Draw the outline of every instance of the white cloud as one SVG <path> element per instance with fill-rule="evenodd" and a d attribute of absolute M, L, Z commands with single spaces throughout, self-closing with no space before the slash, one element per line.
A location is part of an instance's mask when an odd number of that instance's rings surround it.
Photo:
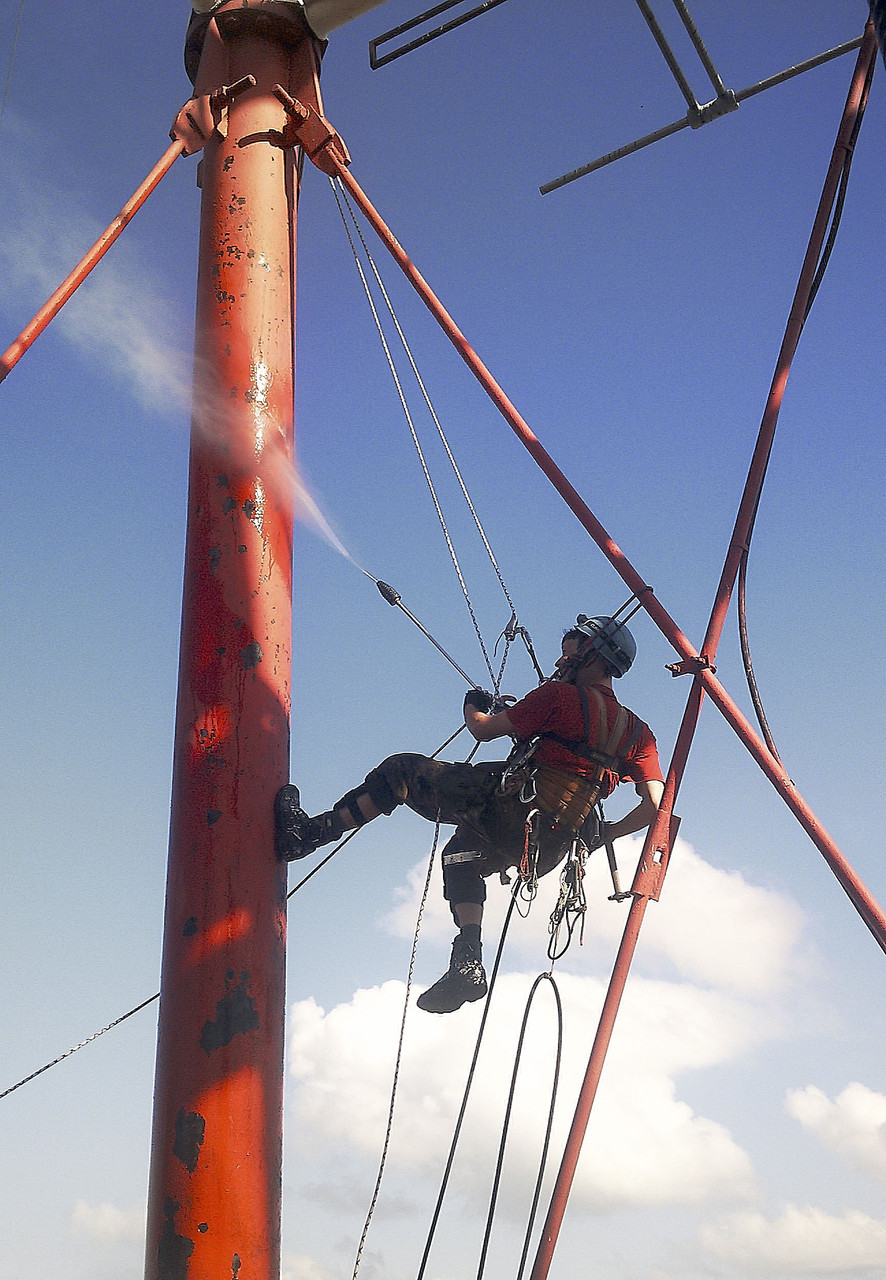
<path fill-rule="evenodd" d="M 295 1254 L 286 1254 L 283 1259 L 281 1280 L 337 1280 L 333 1273 L 309 1257 Z"/>
<path fill-rule="evenodd" d="M 780 993 L 795 975 L 796 951 L 805 918 L 797 905 L 783 895 L 748 883 L 740 873 L 722 870 L 706 863 L 685 840 L 676 840 L 660 902 L 648 904 L 637 951 L 637 964 L 665 960 L 680 976 L 709 987 L 721 988 L 753 997 Z M 604 852 L 598 851 L 589 860 L 585 881 L 588 909 L 585 925 L 585 949 L 574 943 L 561 966 L 581 972 L 598 958 L 593 944 L 613 944 L 621 937 L 629 904 L 607 901 L 613 889 Z M 558 872 L 553 873 L 540 882 L 539 893 L 528 920 L 511 919 L 507 955 L 539 960 L 539 929 L 545 929 L 558 892 Z M 383 921 L 395 936 L 411 937 L 425 876 L 424 863 L 409 872 L 406 885 L 398 892 L 396 905 Z M 424 940 L 452 937 L 453 927 L 447 904 L 443 903 L 439 865 L 435 871 L 421 933 Z M 494 878 L 489 881 L 485 934 L 488 952 L 501 927 L 509 895 Z M 642 848 L 640 838 L 628 837 L 616 845 L 624 885 L 629 885 Z"/>
<path fill-rule="evenodd" d="M 753 1271 L 761 1272 L 773 1270 L 783 1274 L 799 1273 L 822 1275 L 886 1267 L 886 1223 L 851 1209 L 838 1218 L 815 1208 L 789 1205 L 777 1219 L 769 1220 L 759 1213 L 734 1214 L 700 1229 L 700 1242 L 716 1259 Z"/>
<path fill-rule="evenodd" d="M 886 1097 L 857 1082 L 848 1085 L 832 1103 L 820 1088 L 812 1085 L 788 1093 L 786 1103 L 787 1112 L 816 1135 L 827 1149 L 843 1158 L 849 1166 L 886 1183 Z"/>
<path fill-rule="evenodd" d="M 109 375 L 126 382 L 142 404 L 178 415 L 190 405 L 191 338 L 183 317 L 157 287 L 156 269 L 140 260 L 129 227 L 51 324 L 85 355 L 102 363 Z M 0 222 L 0 259 L 4 273 L 4 309 L 10 312 L 13 299 L 17 318 L 25 324 L 56 289 L 105 228 L 93 215 L 87 213 L 82 195 L 46 178 L 40 143 L 19 122 L 6 142 L 14 151 L 7 169 L 16 178 L 5 183 Z M 116 207 L 108 214 L 107 223 L 119 212 Z"/>
<path fill-rule="evenodd" d="M 747 1195 L 754 1189 L 750 1161 L 721 1125 L 697 1115 L 675 1096 L 674 1073 L 725 1059 L 753 1037 L 753 1024 L 743 1005 L 688 988 L 650 981 L 635 983 L 625 1001 L 570 1203 L 594 1208 L 633 1204 L 676 1204 Z M 390 981 L 324 1013 L 312 999 L 293 1006 L 290 1034 L 290 1071 L 297 1084 L 293 1104 L 301 1142 L 374 1157 L 381 1151 L 405 986 Z M 481 1014 L 475 1006 L 445 1019 L 410 1011 L 388 1167 L 412 1177 L 437 1177 L 445 1159 Z M 512 973 L 499 978 L 454 1176 L 462 1191 L 488 1187 L 499 1139 L 518 1032 L 531 977 Z M 551 1084 L 555 1045 L 553 1001 L 543 989 L 531 1016 L 508 1147 L 504 1186 L 522 1201 L 534 1181 Z M 563 975 L 558 977 L 566 1025 L 560 1111 L 553 1147 L 561 1150 L 604 991 L 597 979 Z"/>
<path fill-rule="evenodd" d="M 146 1210 L 144 1205 L 127 1210 L 122 1210 L 107 1201 L 93 1206 L 82 1200 L 77 1200 L 71 1218 L 72 1227 L 79 1233 L 104 1243 L 123 1241 L 144 1241 L 146 1222 Z"/>

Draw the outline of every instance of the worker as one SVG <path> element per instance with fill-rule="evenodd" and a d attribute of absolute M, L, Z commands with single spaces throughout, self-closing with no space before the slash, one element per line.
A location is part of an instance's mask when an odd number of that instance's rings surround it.
<path fill-rule="evenodd" d="M 611 681 L 626 674 L 636 656 L 636 641 L 618 616 L 583 616 L 564 634 L 554 676 L 511 705 L 498 702 L 482 689 L 470 690 L 464 701 L 465 726 L 479 743 L 509 736 L 517 741 L 511 760 L 475 764 L 443 762 L 413 753 L 390 756 L 328 811 L 312 817 L 301 808 L 298 788 L 287 783 L 274 799 L 277 855 L 294 861 L 403 803 L 429 821 L 458 824 L 442 853 L 444 893 L 458 927 L 448 971 L 417 999 L 419 1008 L 444 1014 L 485 996 L 488 986 L 482 963 L 481 929 L 487 877 L 521 864 L 527 851 L 527 820 L 533 812 L 530 843 L 537 855 L 537 875 L 544 875 L 563 860 L 578 837 L 591 849 L 647 827 L 655 816 L 664 791 L 655 739 L 646 724 L 616 700 Z M 594 814 L 596 804 L 625 780 L 632 780 L 640 801 L 624 817 L 601 828 Z"/>

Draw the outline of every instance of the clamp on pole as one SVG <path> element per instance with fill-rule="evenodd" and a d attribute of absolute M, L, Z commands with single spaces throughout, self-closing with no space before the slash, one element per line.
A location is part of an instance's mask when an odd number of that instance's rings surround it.
<path fill-rule="evenodd" d="M 182 143 L 188 156 L 201 150 L 213 132 L 218 132 L 221 137 L 227 136 L 227 111 L 230 104 L 244 92 L 256 85 L 256 79 L 251 75 L 246 75 L 230 85 L 222 85 L 211 93 L 189 99 L 175 116 L 169 137 Z"/>
<path fill-rule="evenodd" d="M 675 663 L 665 665 L 674 677 L 689 674 L 696 675 L 707 669 L 712 674 L 716 673 L 717 668 L 704 653 L 696 656 L 687 658 Z"/>
<path fill-rule="evenodd" d="M 287 124 L 279 137 L 279 144 L 285 148 L 299 145 L 317 167 L 331 177 L 339 176 L 342 170 L 350 164 L 350 155 L 344 142 L 327 120 L 311 107 L 290 96 L 278 83 L 273 90 L 275 96 L 282 104 L 287 116 Z"/>

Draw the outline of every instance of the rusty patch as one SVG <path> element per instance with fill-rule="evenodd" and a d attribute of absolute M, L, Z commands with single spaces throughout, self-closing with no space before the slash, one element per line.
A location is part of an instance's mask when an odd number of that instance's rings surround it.
<path fill-rule="evenodd" d="M 205 1137 L 205 1118 L 198 1113 L 180 1109 L 175 1121 L 175 1139 L 172 1152 L 190 1173 L 194 1173 L 197 1167 L 201 1147 Z"/>
<path fill-rule="evenodd" d="M 235 1035 L 255 1030 L 259 1027 L 259 1016 L 253 1000 L 247 990 L 249 975 L 245 972 L 237 984 L 233 986 L 234 972 L 230 969 L 226 975 L 226 995 L 217 1002 L 215 1020 L 206 1022 L 201 1033 L 200 1045 L 208 1055 L 215 1050 L 230 1044 Z"/>
<path fill-rule="evenodd" d="M 244 667 L 248 670 L 257 668 L 263 656 L 261 647 L 257 639 L 240 651 L 240 657 Z"/>
<path fill-rule="evenodd" d="M 164 1202 L 163 1210 L 166 1219 L 158 1245 L 157 1258 L 157 1280 L 187 1280 L 190 1259 L 195 1247 L 194 1242 L 189 1238 L 178 1234 L 176 1230 L 175 1217 L 181 1208 L 180 1204 L 167 1197 Z"/>

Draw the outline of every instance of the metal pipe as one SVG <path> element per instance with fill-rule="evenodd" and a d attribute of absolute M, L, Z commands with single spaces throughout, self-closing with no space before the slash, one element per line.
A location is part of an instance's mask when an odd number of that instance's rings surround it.
<path fill-rule="evenodd" d="M 667 41 L 661 28 L 647 0 L 637 0 L 638 6 L 652 33 L 654 38 L 690 109 L 698 109 L 699 104 Z"/>
<path fill-rule="evenodd" d="M 540 186 L 540 194 L 547 194 L 609 164 L 686 128 L 697 128 L 729 112 L 734 106 L 770 88 L 860 47 L 864 37 L 858 37 L 774 75 L 732 95 L 726 90 L 722 96 L 722 110 L 716 109 L 721 104 L 719 99 L 689 112 L 679 119 Z"/>
<path fill-rule="evenodd" d="M 683 0 L 673 0 L 674 5 L 692 41 L 701 62 L 718 96 L 726 92 L 725 86 L 714 65 L 698 30 Z"/>
<path fill-rule="evenodd" d="M 253 1280 L 278 1280 L 280 1272 L 283 1064 L 285 1003 L 286 865 L 274 858 L 273 797 L 289 774 L 289 733 L 293 484 L 293 267 L 296 219 L 296 153 L 279 145 L 286 115 L 272 91 L 278 81 L 319 106 L 315 44 L 295 5 L 234 0 L 214 13 L 203 45 L 195 92 L 198 99 L 251 74 L 257 82 L 233 100 L 204 145 L 192 421 L 181 641 L 146 1250 L 146 1280 L 243 1274 Z"/>
<path fill-rule="evenodd" d="M 5 378 L 107 252 L 162 179 L 186 148 L 183 141 L 175 139 L 117 216 L 14 341 L 0 357 L 0 383 Z"/>

